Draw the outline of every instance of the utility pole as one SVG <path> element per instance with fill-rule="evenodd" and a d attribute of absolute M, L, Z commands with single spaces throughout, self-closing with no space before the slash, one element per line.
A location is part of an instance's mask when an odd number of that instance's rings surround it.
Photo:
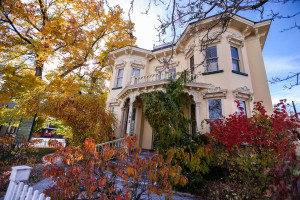
<path fill-rule="evenodd" d="M 292 101 L 293 106 L 295 115 L 298 119 L 298 113 L 297 113 L 294 101 Z"/>

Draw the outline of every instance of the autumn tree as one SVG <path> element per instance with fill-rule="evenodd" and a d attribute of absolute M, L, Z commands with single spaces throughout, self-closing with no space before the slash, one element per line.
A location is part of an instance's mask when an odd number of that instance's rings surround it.
<path fill-rule="evenodd" d="M 0 52 L 0 102 L 8 102 L 13 100 L 17 102 L 19 110 L 10 114 L 17 118 L 24 115 L 28 117 L 35 113 L 39 115 L 55 117 L 70 126 L 74 132 L 79 133 L 78 128 L 85 129 L 87 134 L 93 128 L 101 134 L 98 127 L 101 121 L 108 127 L 112 127 L 110 113 L 105 110 L 105 103 L 107 89 L 104 82 L 109 78 L 109 73 L 105 67 L 108 63 L 109 51 L 128 45 L 134 45 L 136 38 L 132 35 L 134 24 L 123 19 L 123 11 L 119 6 L 111 7 L 104 0 L 96 1 L 75 0 L 70 1 L 52 0 L 25 1 L 13 0 L 5 0 L 0 2 L 0 37 L 1 43 Z M 93 113 L 91 109 L 98 109 L 100 105 L 102 114 Z M 1 111 L 5 110 L 5 105 L 1 103 Z M 95 122 L 88 123 L 87 119 Z"/>

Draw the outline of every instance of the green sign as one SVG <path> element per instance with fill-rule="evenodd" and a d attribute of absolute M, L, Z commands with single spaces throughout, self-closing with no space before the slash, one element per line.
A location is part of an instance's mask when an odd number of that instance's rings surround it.
<path fill-rule="evenodd" d="M 35 114 L 34 117 L 29 118 L 29 120 L 27 121 L 22 121 L 24 120 L 23 117 L 20 121 L 20 124 L 17 131 L 16 136 L 24 136 L 29 140 L 31 136 L 35 120 L 36 116 Z"/>

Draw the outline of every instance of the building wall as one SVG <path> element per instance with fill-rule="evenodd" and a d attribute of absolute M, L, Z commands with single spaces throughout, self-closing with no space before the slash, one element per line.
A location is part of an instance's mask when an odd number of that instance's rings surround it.
<path fill-rule="evenodd" d="M 208 103 L 209 99 L 221 99 L 222 105 L 222 114 L 226 116 L 235 112 L 238 110 L 236 105 L 235 100 L 245 100 L 247 115 L 250 116 L 252 110 L 254 101 L 264 101 L 264 105 L 270 114 L 273 109 L 263 60 L 262 53 L 262 48 L 264 41 L 257 33 L 260 29 L 266 31 L 265 27 L 259 29 L 253 29 L 252 33 L 246 37 L 243 29 L 232 26 L 211 46 L 217 45 L 219 73 L 201 73 L 205 72 L 203 65 L 196 67 L 195 74 L 203 74 L 199 78 L 199 82 L 209 84 L 209 88 L 226 91 L 224 96 L 220 97 L 217 92 L 215 97 L 213 96 L 208 97 L 205 93 L 211 89 L 199 86 L 198 90 L 194 90 L 187 88 L 187 92 L 191 92 L 196 95 L 194 100 L 201 105 L 198 111 L 199 116 L 197 121 L 202 121 L 209 118 L 209 112 Z M 121 99 L 120 94 L 130 85 L 133 66 L 140 68 L 140 76 L 144 76 L 153 74 L 157 74 L 162 67 L 159 61 L 163 56 L 168 56 L 168 49 L 163 49 L 153 52 L 146 50 L 135 48 L 126 48 L 119 50 L 110 56 L 114 59 L 114 63 L 111 67 L 112 73 L 108 98 L 108 107 L 114 106 L 118 108 L 117 115 L 119 125 L 122 114 L 122 108 L 127 98 L 136 98 L 136 95 L 132 95 L 133 93 L 138 94 L 145 92 L 149 92 L 149 88 L 130 89 Z M 194 54 L 195 65 L 200 64 L 204 59 L 203 54 L 198 51 L 200 33 L 185 42 L 182 51 L 175 52 L 174 57 L 170 65 L 176 68 L 176 72 L 181 72 L 189 68 L 189 58 Z M 143 148 L 148 149 L 152 149 L 152 129 L 143 114 L 142 107 L 138 107 L 136 117 L 135 132 L 138 136 L 138 145 Z M 241 73 L 234 73 L 232 63 L 231 46 L 236 47 L 239 54 Z M 124 74 L 122 82 L 122 88 L 116 88 L 116 80 L 119 68 L 124 68 Z M 208 132 L 208 125 L 199 130 L 203 133 Z M 190 115 L 190 111 L 187 109 L 183 110 L 188 117 Z M 162 88 L 154 87 L 150 90 L 156 90 Z M 236 92 L 240 87 L 242 92 Z"/>

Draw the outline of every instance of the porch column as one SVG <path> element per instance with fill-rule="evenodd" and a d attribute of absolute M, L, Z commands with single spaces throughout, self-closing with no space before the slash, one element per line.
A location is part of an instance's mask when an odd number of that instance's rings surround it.
<path fill-rule="evenodd" d="M 123 123 L 124 113 L 125 109 L 123 106 L 121 109 L 121 115 L 119 123 L 119 128 L 118 126 L 119 131 L 118 129 L 119 134 L 119 138 L 123 137 L 122 133 Z"/>
<path fill-rule="evenodd" d="M 133 103 L 134 99 L 132 97 L 130 100 L 129 108 L 128 121 L 126 133 L 130 135 L 132 134 L 130 130 L 131 130 L 131 125 L 132 117 L 133 107 Z"/>
<path fill-rule="evenodd" d="M 200 132 L 201 123 L 200 122 L 200 106 L 201 102 L 195 102 L 196 106 L 195 105 L 196 109 L 195 107 L 196 111 L 195 109 L 196 116 L 196 120 L 197 130 L 195 131 Z"/>

